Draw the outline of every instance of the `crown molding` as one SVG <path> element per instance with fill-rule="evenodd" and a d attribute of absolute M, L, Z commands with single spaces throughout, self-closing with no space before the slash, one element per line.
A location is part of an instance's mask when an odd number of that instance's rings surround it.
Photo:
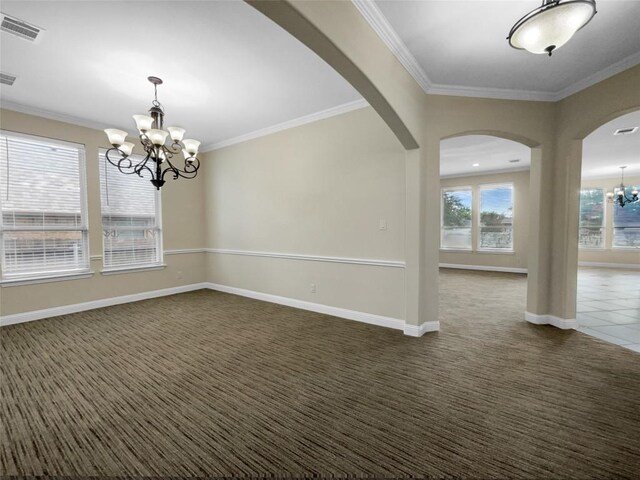
<path fill-rule="evenodd" d="M 439 176 L 442 179 L 461 178 L 483 176 L 490 175 L 505 174 L 522 172 L 526 172 L 530 171 L 530 166 L 525 166 L 521 167 L 499 169 L 496 169 L 484 171 L 476 171 L 472 172 L 443 175 Z"/>
<path fill-rule="evenodd" d="M 113 127 L 106 124 L 89 120 L 74 116 L 55 112 L 48 110 L 21 104 L 9 101 L 3 100 L 0 103 L 0 108 L 17 112 L 49 119 L 88 128 L 99 130 Z"/>
<path fill-rule="evenodd" d="M 284 122 L 215 143 L 204 145 L 200 151 L 205 152 L 219 149 L 271 134 L 331 117 L 369 106 L 368 102 L 364 99 L 361 99 L 350 102 Z"/>
<path fill-rule="evenodd" d="M 433 84 L 431 89 L 425 93 L 433 95 L 440 95 L 457 96 L 481 98 L 500 99 L 505 100 L 534 101 L 552 102 L 556 100 L 556 94 L 547 92 L 524 90 L 508 89 L 484 87 L 472 87 L 455 85 Z"/>
<path fill-rule="evenodd" d="M 639 64 L 640 64 L 640 52 L 637 52 L 581 80 L 557 92 L 556 92 L 554 100 L 560 100 L 565 98 L 591 86 L 626 70 Z"/>
<path fill-rule="evenodd" d="M 385 16 L 373 1 L 369 0 L 351 0 L 354 5 L 373 29 L 394 55 L 422 88 L 425 92 L 429 93 L 432 87 L 432 83 L 429 79 L 426 73 L 419 65 L 417 61 L 400 38 L 393 27 L 389 23 Z"/>
<path fill-rule="evenodd" d="M 350 0 L 376 33 L 408 72 L 427 94 L 515 100 L 534 101 L 546 101 L 551 102 L 558 101 L 636 65 L 640 64 L 640 52 L 631 55 L 614 64 L 556 92 L 549 92 L 483 87 L 437 84 L 433 83 L 403 42 L 373 0 Z"/>

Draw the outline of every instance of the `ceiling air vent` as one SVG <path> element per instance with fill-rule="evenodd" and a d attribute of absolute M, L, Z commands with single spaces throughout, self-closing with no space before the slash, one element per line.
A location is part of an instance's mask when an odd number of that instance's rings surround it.
<path fill-rule="evenodd" d="M 17 77 L 16 76 L 4 73 L 0 73 L 0 84 L 11 86 L 13 85 Z"/>
<path fill-rule="evenodd" d="M 634 133 L 638 130 L 638 127 L 629 127 L 627 128 L 623 128 L 617 129 L 614 133 L 614 135 L 626 135 Z"/>
<path fill-rule="evenodd" d="M 42 29 L 10 16 L 2 14 L 2 21 L 0 27 L 1 30 L 30 41 L 35 42 L 43 30 Z"/>

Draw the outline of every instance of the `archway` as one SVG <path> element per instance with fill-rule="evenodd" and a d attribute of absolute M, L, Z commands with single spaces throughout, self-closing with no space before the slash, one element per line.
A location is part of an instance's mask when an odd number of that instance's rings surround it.
<path fill-rule="evenodd" d="M 503 301 L 513 303 L 520 312 L 526 311 L 527 274 L 529 260 L 529 229 L 538 227 L 532 220 L 536 212 L 530 210 L 530 200 L 538 196 L 538 191 L 529 191 L 532 187 L 531 167 L 540 161 L 540 151 L 535 142 L 524 137 L 503 132 L 477 130 L 447 136 L 440 141 L 441 217 L 440 231 L 441 303 L 445 310 L 456 282 L 472 285 L 473 289 L 466 289 L 467 295 L 458 301 L 482 302 L 507 284 L 512 294 Z"/>
<path fill-rule="evenodd" d="M 630 190 L 640 188 L 640 160 L 636 154 L 640 149 L 640 109 L 628 113 L 624 112 L 606 120 L 602 125 L 592 129 L 582 142 L 578 230 L 578 265 L 576 269 L 576 318 L 579 330 L 602 340 L 640 350 L 640 248 L 640 201 L 622 206 L 617 200 L 619 196 L 607 197 L 621 181 L 621 166 L 625 166 L 626 197 L 631 197 Z"/>

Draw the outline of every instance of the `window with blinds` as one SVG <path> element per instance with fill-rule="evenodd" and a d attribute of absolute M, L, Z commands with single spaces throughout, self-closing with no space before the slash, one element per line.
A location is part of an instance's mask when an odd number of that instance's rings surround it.
<path fill-rule="evenodd" d="M 99 156 L 102 222 L 103 232 L 103 263 L 105 271 L 161 265 L 162 261 L 162 240 L 160 194 L 147 178 L 142 178 L 135 174 L 123 174 L 117 168 L 106 161 L 105 151 L 101 150 Z"/>
<path fill-rule="evenodd" d="M 7 132 L 0 132 L 0 236 L 2 280 L 34 278 L 88 272 L 89 266 L 88 233 L 87 226 L 84 147 L 76 144 Z"/>

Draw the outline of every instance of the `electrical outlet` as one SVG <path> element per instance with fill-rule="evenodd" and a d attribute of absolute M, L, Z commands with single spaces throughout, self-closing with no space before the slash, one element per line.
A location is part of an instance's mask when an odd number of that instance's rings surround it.
<path fill-rule="evenodd" d="M 317 287 L 315 283 L 311 283 L 310 286 L 310 293 L 316 293 L 317 291 Z"/>
<path fill-rule="evenodd" d="M 388 228 L 388 224 L 386 220 L 387 219 L 381 218 L 379 221 L 379 230 L 384 231 L 386 231 Z"/>
<path fill-rule="evenodd" d="M 177 274 L 177 279 L 183 279 L 183 273 L 182 271 L 178 271 Z"/>

